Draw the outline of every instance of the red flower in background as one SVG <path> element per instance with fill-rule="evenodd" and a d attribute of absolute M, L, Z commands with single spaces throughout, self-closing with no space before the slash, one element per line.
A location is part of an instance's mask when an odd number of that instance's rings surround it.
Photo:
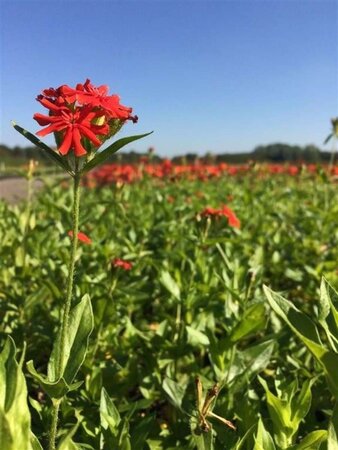
<path fill-rule="evenodd" d="M 219 210 L 216 209 L 211 207 L 207 207 L 201 212 L 201 216 L 206 217 L 220 216 L 219 215 Z"/>
<path fill-rule="evenodd" d="M 241 224 L 239 219 L 238 219 L 236 215 L 230 208 L 225 205 L 222 208 L 220 216 L 221 215 L 222 215 L 228 218 L 228 222 L 230 226 L 236 228 L 240 228 Z"/>
<path fill-rule="evenodd" d="M 86 234 L 82 232 L 78 232 L 77 236 L 79 241 L 80 241 L 88 245 L 89 245 L 93 242 L 92 241 Z M 69 231 L 68 234 L 72 239 L 73 236 L 73 231 Z"/>
<path fill-rule="evenodd" d="M 122 269 L 127 271 L 131 270 L 133 266 L 132 263 L 119 258 L 115 258 L 112 262 L 112 267 L 118 268 L 122 268 Z"/>
<path fill-rule="evenodd" d="M 49 88 L 42 91 L 42 95 L 38 95 L 37 99 L 41 104 L 49 110 L 49 114 L 45 115 L 38 113 L 34 114 L 33 118 L 42 126 L 47 127 L 37 132 L 37 135 L 44 136 L 50 133 L 56 133 L 59 152 L 63 155 L 68 154 L 72 149 L 77 157 L 84 156 L 87 152 L 84 144 L 84 140 L 90 143 L 92 147 L 99 147 L 102 143 L 102 137 L 108 138 L 117 131 L 112 125 L 114 120 L 119 120 L 123 122 L 127 120 L 137 121 L 137 116 L 131 116 L 132 108 L 126 107 L 120 104 L 120 98 L 116 95 L 108 96 L 108 86 L 102 86 L 96 87 L 87 79 L 84 84 L 78 84 L 75 89 L 65 85 L 55 88 Z"/>
<path fill-rule="evenodd" d="M 220 217 L 222 216 L 227 217 L 229 226 L 236 228 L 240 228 L 241 223 L 240 222 L 236 215 L 230 208 L 225 205 L 220 209 L 217 209 L 210 207 L 205 208 L 201 213 L 201 216 L 206 217 Z"/>

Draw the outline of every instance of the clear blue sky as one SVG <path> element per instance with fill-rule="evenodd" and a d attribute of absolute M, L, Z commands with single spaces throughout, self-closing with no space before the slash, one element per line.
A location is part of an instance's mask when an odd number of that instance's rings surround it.
<path fill-rule="evenodd" d="M 126 125 L 121 135 L 137 134 L 154 130 L 154 134 L 131 147 L 140 152 L 153 145 L 159 154 L 169 156 L 188 152 L 203 153 L 210 150 L 215 153 L 249 151 L 259 144 L 282 142 L 301 145 L 312 143 L 321 146 L 330 129 L 330 118 L 338 114 L 338 2 L 329 0 L 295 0 L 179 1 L 175 0 L 73 1 L 1 0 L 1 121 L 0 142 L 9 145 L 25 145 L 26 141 L 12 129 L 8 121 L 12 119 L 34 133 L 40 128 L 32 119 L 33 113 L 45 111 L 34 99 L 43 88 L 82 82 L 88 77 L 95 84 L 109 84 L 112 93 L 120 94 L 122 104 L 133 107 L 140 123 Z"/>

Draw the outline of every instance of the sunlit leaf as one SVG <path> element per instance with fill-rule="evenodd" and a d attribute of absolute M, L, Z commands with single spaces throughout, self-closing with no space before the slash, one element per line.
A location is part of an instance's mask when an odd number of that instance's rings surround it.
<path fill-rule="evenodd" d="M 151 134 L 152 132 L 149 133 L 122 138 L 113 143 L 103 150 L 97 152 L 93 159 L 86 163 L 82 170 L 82 173 L 86 173 L 105 161 L 123 147 L 128 144 L 134 141 L 138 140 L 147 136 Z"/>
<path fill-rule="evenodd" d="M 49 158 L 55 163 L 72 176 L 74 175 L 74 173 L 68 162 L 66 158 L 61 156 L 55 151 L 49 147 L 41 141 L 34 135 L 18 125 L 14 122 L 12 122 L 13 127 L 23 136 L 36 146 L 41 149 L 45 151 Z"/>

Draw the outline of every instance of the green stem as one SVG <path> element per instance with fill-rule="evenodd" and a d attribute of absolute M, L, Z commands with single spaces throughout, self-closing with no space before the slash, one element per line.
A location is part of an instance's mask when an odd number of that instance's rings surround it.
<path fill-rule="evenodd" d="M 63 374 L 65 364 L 66 342 L 66 338 L 69 326 L 69 316 L 71 307 L 73 291 L 73 284 L 77 246 L 78 242 L 79 220 L 80 194 L 80 175 L 77 173 L 74 178 L 73 195 L 73 201 L 72 234 L 70 258 L 68 266 L 68 274 L 66 290 L 66 297 L 64 305 L 60 334 L 61 336 L 60 340 L 57 364 L 57 379 L 59 379 Z M 52 419 L 49 438 L 49 450 L 55 450 L 55 445 L 57 430 L 58 416 L 61 399 L 52 403 L 53 405 Z"/>
<path fill-rule="evenodd" d="M 73 209 L 72 234 L 70 259 L 68 267 L 68 275 L 66 293 L 66 298 L 64 306 L 61 328 L 61 336 L 59 358 L 57 366 L 58 370 L 58 377 L 62 376 L 64 368 L 65 344 L 69 323 L 69 315 L 71 306 L 73 291 L 73 283 L 77 246 L 78 242 L 79 220 L 80 192 L 80 178 L 78 174 L 74 178 L 74 190 Z"/>
<path fill-rule="evenodd" d="M 53 409 L 51 425 L 50 429 L 49 442 L 49 450 L 55 450 L 56 448 L 56 443 L 55 445 L 56 439 L 59 409 L 61 400 L 58 400 L 53 402 Z"/>

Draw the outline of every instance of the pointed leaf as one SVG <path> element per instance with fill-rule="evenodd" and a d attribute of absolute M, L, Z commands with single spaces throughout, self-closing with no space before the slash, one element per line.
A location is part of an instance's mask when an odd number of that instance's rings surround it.
<path fill-rule="evenodd" d="M 269 363 L 276 343 L 272 340 L 269 340 L 250 347 L 243 351 L 236 351 L 232 364 L 228 371 L 223 376 L 232 387 L 233 392 L 237 391 L 242 388 L 245 384 L 249 382 L 252 377 L 261 371 L 264 370 Z"/>
<path fill-rule="evenodd" d="M 330 421 L 328 432 L 328 437 L 327 450 L 338 450 L 338 403 L 337 401 Z"/>
<path fill-rule="evenodd" d="M 16 360 L 16 348 L 14 342 L 9 336 L 0 355 L 0 449 L 13 450 L 33 450 L 32 444 L 31 419 L 27 401 L 27 388 L 21 365 L 22 363 L 18 364 Z"/>
<path fill-rule="evenodd" d="M 86 163 L 82 170 L 82 173 L 86 173 L 94 168 L 98 165 L 101 164 L 111 156 L 123 147 L 128 144 L 134 141 L 138 140 L 151 134 L 152 132 L 144 134 L 127 137 L 120 139 L 109 146 L 105 149 L 101 151 L 97 152 L 93 159 Z"/>
<path fill-rule="evenodd" d="M 55 163 L 72 176 L 74 176 L 74 173 L 69 164 L 67 160 L 41 141 L 34 135 L 18 125 L 14 122 L 12 122 L 13 127 L 23 136 L 40 149 L 44 150 L 49 157 Z"/>
<path fill-rule="evenodd" d="M 76 444 L 72 439 L 76 432 L 79 425 L 79 423 L 77 423 L 66 435 L 61 441 L 58 446 L 56 450 L 79 450 L 82 448 Z"/>
<path fill-rule="evenodd" d="M 163 382 L 162 386 L 164 391 L 165 391 L 168 396 L 171 403 L 176 407 L 183 412 L 182 405 L 183 398 L 185 394 L 186 388 L 186 386 L 184 386 L 167 377 L 166 377 Z"/>
<path fill-rule="evenodd" d="M 31 436 L 31 440 L 32 450 L 43 450 L 43 449 L 40 443 L 34 434 L 32 432 Z"/>
<path fill-rule="evenodd" d="M 202 332 L 190 326 L 186 326 L 187 336 L 187 341 L 190 345 L 195 346 L 200 346 L 200 345 L 204 346 L 208 346 L 210 343 L 208 336 Z"/>
<path fill-rule="evenodd" d="M 273 440 L 270 434 L 265 428 L 261 419 L 260 417 L 258 424 L 257 434 L 255 437 L 255 445 L 253 450 L 276 450 Z"/>
<path fill-rule="evenodd" d="M 199 434 L 193 433 L 193 438 L 196 445 L 197 450 L 214 450 L 214 446 L 213 442 L 214 440 L 212 434 L 212 430 L 211 430 L 207 432 L 201 432 L 201 434 Z"/>
<path fill-rule="evenodd" d="M 110 430 L 114 432 L 118 427 L 121 421 L 121 418 L 119 412 L 113 402 L 104 388 L 102 388 L 101 392 L 100 411 L 101 427 L 106 430 L 110 427 Z"/>
<path fill-rule="evenodd" d="M 43 375 L 38 373 L 35 368 L 32 360 L 27 363 L 27 369 L 34 379 L 38 382 L 41 387 L 48 395 L 52 399 L 59 399 L 63 397 L 70 389 L 69 385 L 66 382 L 62 376 L 59 380 L 53 381 L 49 381 L 47 377 Z"/>
<path fill-rule="evenodd" d="M 285 448 L 284 444 L 287 444 L 290 439 L 294 433 L 291 421 L 291 406 L 289 403 L 288 399 L 281 399 L 274 395 L 269 389 L 267 384 L 265 380 L 258 376 L 260 382 L 265 390 L 269 414 L 271 419 L 273 423 L 274 431 L 276 439 L 276 443 L 283 448 Z"/>
<path fill-rule="evenodd" d="M 171 275 L 168 271 L 163 270 L 160 275 L 160 281 L 165 288 L 178 300 L 180 300 L 181 292 L 180 294 L 180 289 L 178 285 Z"/>
<path fill-rule="evenodd" d="M 331 134 L 329 134 L 326 138 L 324 142 L 324 145 L 328 143 L 333 136 L 332 132 Z"/>
<path fill-rule="evenodd" d="M 327 431 L 325 430 L 318 430 L 308 434 L 299 444 L 293 446 L 288 448 L 287 450 L 319 450 L 322 443 L 326 441 L 327 437 Z"/>
<path fill-rule="evenodd" d="M 61 361 L 62 367 L 62 371 L 61 375 L 69 386 L 72 383 L 85 358 L 88 346 L 89 337 L 93 329 L 94 323 L 92 308 L 89 296 L 86 294 L 78 304 L 71 310 L 69 318 L 69 329 L 67 330 L 64 357 L 63 361 Z M 58 373 L 57 361 L 60 357 L 60 344 L 61 336 L 59 331 L 51 356 L 48 367 L 48 380 L 53 382 L 57 379 Z"/>
<path fill-rule="evenodd" d="M 321 297 L 326 297 L 329 304 L 334 313 L 337 325 L 338 325 L 338 293 L 328 281 L 323 277 L 321 283 Z"/>
<path fill-rule="evenodd" d="M 295 431 L 297 431 L 300 425 L 301 421 L 305 418 L 308 413 L 311 406 L 312 398 L 311 388 L 316 379 L 311 380 L 305 380 L 302 385 L 300 392 L 296 395 L 294 395 L 291 401 L 291 418 Z"/>
<path fill-rule="evenodd" d="M 240 322 L 236 325 L 231 334 L 231 341 L 234 342 L 247 337 L 253 333 L 263 328 L 265 324 L 266 320 L 265 313 L 265 308 L 263 303 L 256 303 L 245 310 L 242 318 Z"/>
<path fill-rule="evenodd" d="M 338 399 L 338 379 L 336 375 L 338 364 L 338 354 L 328 350 L 321 342 L 317 328 L 313 321 L 307 316 L 300 311 L 290 302 L 278 294 L 269 289 L 267 286 L 264 286 L 264 290 L 271 307 L 289 326 L 294 332 L 303 342 L 317 360 L 321 363 L 327 378 L 330 389 L 334 396 Z"/>

